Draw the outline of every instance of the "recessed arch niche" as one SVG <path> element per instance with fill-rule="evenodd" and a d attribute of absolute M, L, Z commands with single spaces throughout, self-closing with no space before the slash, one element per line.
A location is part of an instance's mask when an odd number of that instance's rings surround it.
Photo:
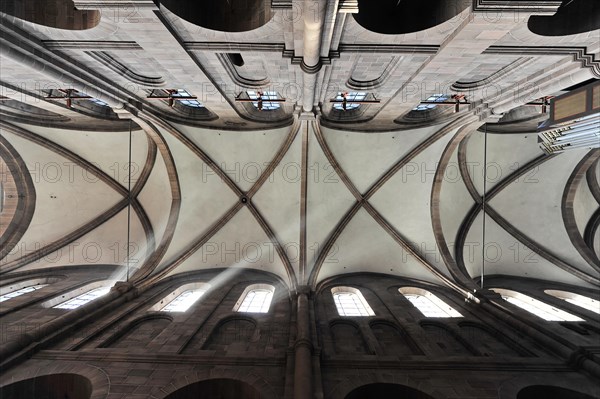
<path fill-rule="evenodd" d="M 387 355 L 397 355 L 401 357 L 415 355 L 423 355 L 423 353 L 407 334 L 389 322 L 383 321 L 375 321 L 370 324 L 371 329 L 381 347 Z"/>
<path fill-rule="evenodd" d="M 90 29 L 98 25 L 100 21 L 101 15 L 99 10 L 76 10 L 73 0 L 4 0 L 0 2 L 0 11 L 18 18 L 34 23 L 54 28 L 72 30 L 83 30 Z"/>
<path fill-rule="evenodd" d="M 353 323 L 342 321 L 337 321 L 332 323 L 330 327 L 332 336 L 334 349 L 336 354 L 345 354 L 364 355 L 369 354 L 369 351 L 359 327 Z"/>
<path fill-rule="evenodd" d="M 355 389 L 348 394 L 344 399 L 369 399 L 392 398 L 415 399 L 434 399 L 433 397 L 413 388 L 397 384 L 385 383 L 375 383 L 373 384 L 365 385 Z"/>
<path fill-rule="evenodd" d="M 183 387 L 165 397 L 164 399 L 187 399 L 191 398 L 198 399 L 212 399 L 216 398 L 223 399 L 268 399 L 248 383 L 231 379 L 212 379 L 193 383 Z"/>
<path fill-rule="evenodd" d="M 543 36 L 562 36 L 582 33 L 600 29 L 600 2 L 596 0 L 573 0 L 571 1 L 565 1 L 553 16 L 531 16 L 528 21 L 528 28 L 534 33 Z"/>
<path fill-rule="evenodd" d="M 358 24 L 373 32 L 384 34 L 405 34 L 420 31 L 434 27 L 453 18 L 472 4 L 471 0 L 432 0 L 428 1 L 418 0 L 382 0 L 378 1 L 368 0 L 358 0 L 359 13 L 353 15 Z"/>
<path fill-rule="evenodd" d="M 25 398 L 46 399 L 62 399 L 66 398 L 89 399 L 92 393 L 92 385 L 89 379 L 79 375 L 78 374 L 54 374 L 41 376 L 20 381 L 0 388 L 0 398 L 5 399 L 21 399 Z"/>
<path fill-rule="evenodd" d="M 194 1 L 164 0 L 159 3 L 181 18 L 191 23 L 208 29 L 227 32 L 240 32 L 249 31 L 260 27 L 269 22 L 272 16 L 270 0 L 212 0 Z"/>

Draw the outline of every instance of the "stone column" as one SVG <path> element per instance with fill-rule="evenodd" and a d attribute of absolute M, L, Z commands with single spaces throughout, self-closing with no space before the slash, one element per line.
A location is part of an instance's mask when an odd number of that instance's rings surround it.
<path fill-rule="evenodd" d="M 308 297 L 309 290 L 307 286 L 298 287 L 297 306 L 297 334 L 295 346 L 294 392 L 294 399 L 313 399 L 312 368 L 312 353 L 313 347 L 310 335 L 310 321 Z"/>
<path fill-rule="evenodd" d="M 317 75 L 321 67 L 320 57 L 321 43 L 321 37 L 324 23 L 326 0 L 305 0 L 303 4 L 304 22 L 303 45 L 303 59 L 301 65 L 303 72 L 303 111 L 308 112 L 312 111 L 315 100 L 315 91 Z"/>

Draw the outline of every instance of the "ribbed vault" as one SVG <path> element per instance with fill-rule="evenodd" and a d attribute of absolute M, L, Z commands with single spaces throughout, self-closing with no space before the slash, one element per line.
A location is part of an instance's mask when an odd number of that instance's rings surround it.
<path fill-rule="evenodd" d="M 528 277 L 593 287 L 600 285 L 600 152 L 583 149 L 546 157 L 537 145 L 536 125 L 547 117 L 536 107 L 523 106 L 543 96 L 554 95 L 598 76 L 598 30 L 553 38 L 534 34 L 528 21 L 561 20 L 568 9 L 553 2 L 434 1 L 430 7 L 419 1 L 386 1 L 382 8 L 365 1 L 209 1 L 202 5 L 173 1 L 142 1 L 128 9 L 109 1 L 70 1 L 38 2 L 73 7 L 75 31 L 62 30 L 54 11 L 46 16 L 40 6 L 33 17 L 23 14 L 22 0 L 1 15 L 0 154 L 12 177 L 2 187 L 12 201 L 5 201 L 0 241 L 0 274 L 78 265 L 125 266 L 115 280 L 129 280 L 140 287 L 202 269 L 225 269 L 224 277 L 243 268 L 275 273 L 292 290 L 344 274 L 374 272 L 445 285 L 468 297 L 490 275 Z M 345 90 L 364 90 L 367 101 L 349 112 L 335 108 L 335 98 Z M 275 92 L 278 108 L 264 111 L 247 99 L 249 89 Z M 458 107 L 422 103 L 427 98 L 449 97 L 461 93 L 469 99 Z M 186 91 L 192 97 L 182 101 L 168 96 Z M 531 15 L 538 5 L 543 15 Z M 66 98 L 75 92 L 86 97 Z"/>
<path fill-rule="evenodd" d="M 545 157 L 535 142 L 535 133 L 487 133 L 487 148 L 480 122 L 466 112 L 445 123 L 421 129 L 374 133 L 346 132 L 320 126 L 319 119 L 299 120 L 284 128 L 244 132 L 212 130 L 173 124 L 151 115 L 136 118 L 133 131 L 111 132 L 62 131 L 2 121 L 2 136 L 21 154 L 25 167 L 19 171 L 30 176 L 37 194 L 35 211 L 30 225 L 13 249 L 2 260 L 1 273 L 79 264 L 126 264 L 128 278 L 145 285 L 176 274 L 211 268 L 251 268 L 275 273 L 293 289 L 299 285 L 313 285 L 336 275 L 367 271 L 395 275 L 446 285 L 464 294 L 480 285 L 481 276 L 501 274 L 545 279 L 589 286 L 599 286 L 597 240 L 598 151 L 577 151 Z M 488 161 L 487 182 L 483 183 L 483 153 Z"/>

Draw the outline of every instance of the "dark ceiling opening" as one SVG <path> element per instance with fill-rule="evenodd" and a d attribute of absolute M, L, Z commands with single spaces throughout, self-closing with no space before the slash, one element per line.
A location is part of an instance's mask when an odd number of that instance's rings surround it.
<path fill-rule="evenodd" d="M 96 10 L 76 10 L 73 0 L 4 0 L 0 2 L 0 11 L 18 18 L 31 22 L 49 27 L 70 30 L 83 30 L 92 28 L 98 25 L 100 21 L 100 11 Z"/>
<path fill-rule="evenodd" d="M 79 375 L 71 374 L 55 374 L 36 377 L 11 384 L 0 389 L 0 398 L 5 399 L 22 399 L 26 398 L 45 399 L 63 399 L 67 398 L 80 399 L 86 399 L 90 398 L 92 391 L 92 386 L 90 381 L 86 378 Z"/>
<path fill-rule="evenodd" d="M 596 0 L 565 0 L 554 16 L 533 16 L 529 18 L 528 25 L 529 29 L 534 33 L 544 36 L 561 36 L 582 33 L 598 29 L 600 29 L 600 1 Z"/>
<path fill-rule="evenodd" d="M 271 18 L 271 1 L 267 0 L 213 0 L 193 1 L 165 0 L 160 3 L 176 15 L 189 22 L 202 27 L 213 30 L 229 32 L 241 32 L 256 29 L 267 23 Z"/>
<path fill-rule="evenodd" d="M 354 390 L 347 395 L 345 399 L 369 399 L 392 398 L 417 399 L 433 399 L 431 396 L 412 388 L 403 385 L 384 383 L 377 383 L 375 384 L 371 384 L 360 387 Z"/>
<path fill-rule="evenodd" d="M 237 399 L 241 398 L 248 399 L 260 399 L 264 397 L 249 384 L 231 379 L 215 379 L 197 382 L 186 386 L 168 395 L 165 399 L 187 399 L 191 398 L 200 399 Z"/>
<path fill-rule="evenodd" d="M 359 14 L 353 14 L 356 21 L 366 29 L 377 33 L 388 34 L 405 34 L 420 31 L 434 27 L 453 18 L 471 5 L 471 1 L 465 0 L 434 0 L 425 2 L 421 0 L 384 0 L 380 1 L 364 0 L 359 0 Z"/>

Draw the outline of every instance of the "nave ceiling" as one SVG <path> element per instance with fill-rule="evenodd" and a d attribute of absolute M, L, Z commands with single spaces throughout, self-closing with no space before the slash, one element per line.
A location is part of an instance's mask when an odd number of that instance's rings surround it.
<path fill-rule="evenodd" d="M 385 34 L 369 31 L 350 14 L 336 11 L 347 2 L 320 2 L 323 18 L 312 25 L 305 15 L 287 18 L 302 2 L 281 3 L 261 26 L 245 32 L 224 32 L 195 25 L 162 5 L 142 0 L 127 8 L 96 0 L 102 16 L 96 26 L 82 30 L 57 29 L 2 14 L 0 148 L 3 161 L 3 190 L 7 199 L 2 214 L 2 274 L 80 265 L 123 265 L 123 272 L 114 277 L 145 285 L 181 273 L 213 268 L 263 270 L 277 275 L 293 290 L 302 285 L 314 286 L 331 277 L 358 272 L 383 273 L 445 285 L 464 293 L 477 288 L 483 274 L 518 276 L 597 288 L 600 282 L 600 150 L 578 149 L 547 157 L 539 147 L 535 126 L 546 117 L 525 103 L 600 76 L 599 30 L 552 37 L 532 33 L 523 10 L 506 9 L 492 21 L 489 13 L 467 6 L 445 21 L 418 32 Z M 180 88 L 197 97 L 204 109 L 191 110 L 147 98 L 151 90 Z M 260 89 L 276 91 L 287 98 L 278 110 L 259 112 L 251 102 L 235 102 L 240 93 Z M 456 113 L 441 105 L 426 111 L 413 111 L 419 102 L 437 93 L 467 93 L 470 102 Z M 344 112 L 335 109 L 330 101 L 340 91 L 365 91 L 381 101 Z M 63 100 L 44 98 L 50 89 L 64 89 L 68 86 L 105 102 L 106 106 L 80 98 L 69 108 Z M 244 66 L 231 65 L 228 53 L 242 54 Z M 540 14 L 552 15 L 551 2 L 539 2 Z M 315 28 L 320 35 L 320 45 L 307 40 Z M 79 9 L 92 8 L 83 1 L 74 2 Z M 318 70 L 310 69 L 315 50 Z M 485 192 L 485 235 L 482 205 Z"/>

